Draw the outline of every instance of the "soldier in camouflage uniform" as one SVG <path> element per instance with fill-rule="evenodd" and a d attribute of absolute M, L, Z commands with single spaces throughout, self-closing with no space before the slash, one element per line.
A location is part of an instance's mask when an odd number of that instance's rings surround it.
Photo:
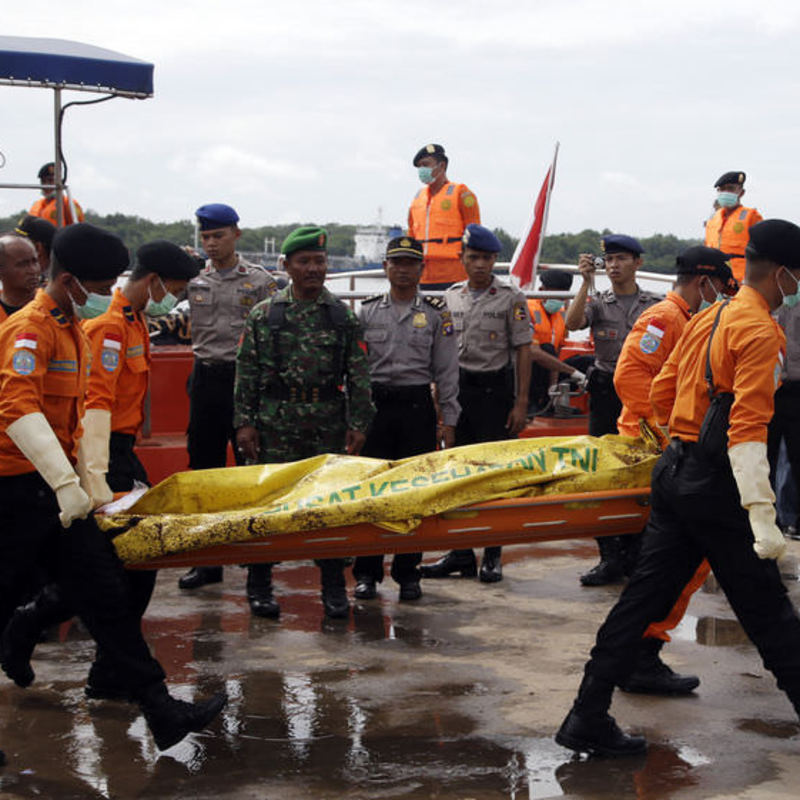
<path fill-rule="evenodd" d="M 359 454 L 365 440 L 365 434 L 375 410 L 370 399 L 370 381 L 365 349 L 358 320 L 349 308 L 325 289 L 327 233 L 321 228 L 306 226 L 294 230 L 281 246 L 292 284 L 255 307 L 247 320 L 237 356 L 234 407 L 237 446 L 249 463 L 277 463 L 299 460 L 325 453 Z M 344 559 L 323 559 L 316 562 L 321 569 L 323 606 L 328 617 L 346 617 L 350 611 L 345 588 Z"/>

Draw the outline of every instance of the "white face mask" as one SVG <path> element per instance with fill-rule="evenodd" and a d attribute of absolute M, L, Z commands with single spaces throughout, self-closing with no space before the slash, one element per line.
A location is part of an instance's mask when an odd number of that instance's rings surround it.
<path fill-rule="evenodd" d="M 166 294 L 159 302 L 153 301 L 152 294 L 149 289 L 150 297 L 144 311 L 146 315 L 154 317 L 163 316 L 167 314 L 174 308 L 177 303 L 177 298 L 167 290 L 159 276 L 159 281 Z"/>

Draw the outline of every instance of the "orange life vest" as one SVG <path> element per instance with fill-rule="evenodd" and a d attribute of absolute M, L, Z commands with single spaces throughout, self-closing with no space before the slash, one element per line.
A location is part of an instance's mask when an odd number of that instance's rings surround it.
<path fill-rule="evenodd" d="M 743 282 L 745 267 L 744 251 L 749 239 L 749 228 L 762 220 L 762 216 L 756 209 L 739 206 L 732 209 L 719 208 L 706 224 L 705 235 L 705 246 L 717 248 L 726 254 L 740 256 L 729 260 L 734 276 L 739 282 Z"/>
<path fill-rule="evenodd" d="M 57 206 L 55 197 L 48 198 L 43 196 L 33 204 L 29 212 L 33 216 L 42 218 L 50 222 L 54 225 L 57 225 Z M 65 226 L 78 222 L 84 222 L 84 214 L 82 209 L 79 204 L 75 201 L 68 202 L 66 195 L 63 198 L 63 217 Z M 77 220 L 73 218 L 72 206 L 77 216 Z"/>
<path fill-rule="evenodd" d="M 540 345 L 547 343 L 551 344 L 558 355 L 566 335 L 565 319 L 563 309 L 551 315 L 545 310 L 542 299 L 529 299 L 528 306 L 531 318 L 534 327 L 533 342 Z"/>

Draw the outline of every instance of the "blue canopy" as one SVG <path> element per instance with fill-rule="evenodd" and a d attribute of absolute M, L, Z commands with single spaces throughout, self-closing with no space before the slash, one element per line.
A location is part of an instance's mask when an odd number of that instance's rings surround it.
<path fill-rule="evenodd" d="M 126 55 L 102 48 L 73 41 L 45 38 L 0 36 L 0 84 L 12 85 L 35 86 L 114 94 L 131 97 L 145 98 L 153 95 L 153 65 Z"/>

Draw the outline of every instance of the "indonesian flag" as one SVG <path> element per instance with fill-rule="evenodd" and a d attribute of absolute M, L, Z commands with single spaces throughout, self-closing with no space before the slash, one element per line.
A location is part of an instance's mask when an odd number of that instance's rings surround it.
<path fill-rule="evenodd" d="M 23 333 L 16 335 L 14 348 L 21 348 L 33 350 L 38 348 L 38 333 Z"/>
<path fill-rule="evenodd" d="M 540 190 L 530 219 L 528 223 L 524 234 L 520 239 L 512 258 L 510 271 L 518 280 L 521 289 L 533 285 L 537 270 L 546 227 L 550 198 L 554 183 L 555 173 L 559 144 L 556 143 L 553 159 Z"/>
<path fill-rule="evenodd" d="M 119 351 L 121 350 L 122 338 L 118 333 L 107 332 L 104 337 L 102 345 L 103 349 L 111 349 Z"/>

